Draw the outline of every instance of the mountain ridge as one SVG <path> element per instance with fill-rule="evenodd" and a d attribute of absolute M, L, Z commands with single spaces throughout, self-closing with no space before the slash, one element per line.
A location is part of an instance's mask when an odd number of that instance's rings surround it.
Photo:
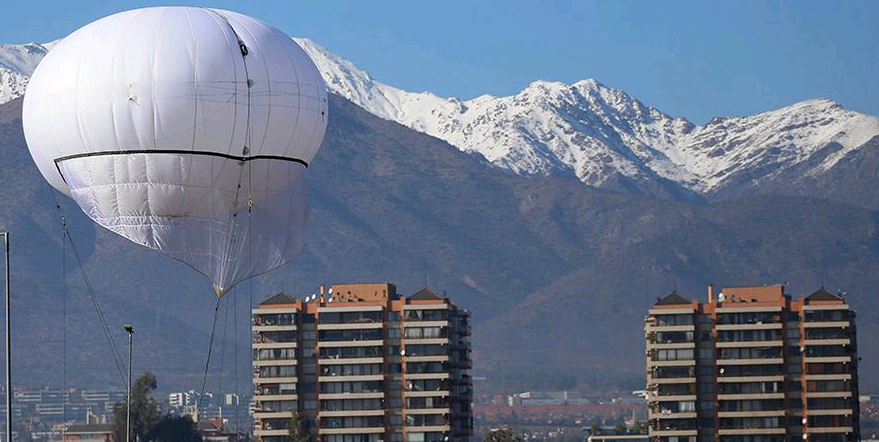
<path fill-rule="evenodd" d="M 443 141 L 377 117 L 338 95 L 330 94 L 328 128 L 324 146 L 308 169 L 312 212 L 305 249 L 291 264 L 245 283 L 221 301 L 220 326 L 231 333 L 222 346 L 237 349 L 238 360 L 219 347 L 214 363 L 237 368 L 240 385 L 249 385 L 249 311 L 257 302 L 281 291 L 300 296 L 314 293 L 319 284 L 388 280 L 396 284 L 400 293 L 413 293 L 425 285 L 447 294 L 461 307 L 473 311 L 474 374 L 493 381 L 480 386 L 480 392 L 492 392 L 494 378 L 514 370 L 519 380 L 572 367 L 580 386 L 643 388 L 643 314 L 655 300 L 675 288 L 691 299 L 709 283 L 747 286 L 790 280 L 793 294 L 816 288 L 826 277 L 831 287 L 844 280 L 851 304 L 860 311 L 858 327 L 866 337 L 879 331 L 874 287 L 879 286 L 878 216 L 876 212 L 854 205 L 803 197 L 753 196 L 727 202 L 668 201 L 648 195 L 616 192 L 586 186 L 566 175 L 535 179 L 490 166 Z M 31 160 L 21 132 L 20 99 L 0 106 L 0 144 L 7 150 L 0 168 L 1 226 L 13 231 L 14 353 L 31 355 L 16 360 L 17 382 L 39 385 L 53 382 L 62 353 L 71 369 L 68 381 L 80 385 L 103 385 L 117 377 L 80 274 L 68 248 L 66 272 L 61 262 L 60 220 L 50 190 Z M 215 310 L 208 280 L 182 264 L 95 226 L 68 198 L 58 197 L 92 286 L 120 343 L 125 338 L 120 324 L 133 323 L 139 331 L 135 366 L 152 369 L 165 385 L 188 389 L 200 381 Z M 866 384 L 878 376 L 874 364 L 862 364 L 861 380 Z M 876 360 L 879 349 L 866 344 L 858 349 L 864 360 Z M 511 388 L 532 388 L 521 381 Z"/>
<path fill-rule="evenodd" d="M 527 175 L 543 175 L 554 172 L 570 173 L 588 185 L 607 187 L 613 176 L 623 176 L 648 193 L 658 180 L 674 182 L 686 190 L 710 197 L 725 190 L 736 177 L 767 169 L 783 169 L 801 165 L 828 144 L 837 142 L 843 148 L 806 173 L 818 176 L 830 169 L 845 155 L 860 148 L 879 132 L 879 118 L 843 109 L 839 104 L 826 99 L 814 99 L 744 117 L 719 117 L 700 127 L 683 118 L 670 116 L 637 100 L 621 90 L 609 88 L 594 79 L 581 80 L 571 85 L 559 82 L 537 80 L 515 95 L 504 97 L 482 96 L 469 100 L 439 97 L 428 92 L 411 93 L 381 83 L 349 62 L 307 39 L 295 39 L 317 63 L 330 89 L 377 115 L 447 141 L 461 150 L 481 155 L 494 165 Z"/>
<path fill-rule="evenodd" d="M 712 198 L 752 191 L 762 182 L 796 169 L 794 178 L 813 177 L 819 180 L 848 155 L 859 152 L 873 136 L 879 135 L 879 118 L 851 111 L 828 99 L 812 99 L 745 117 L 716 117 L 701 127 L 681 117 L 672 117 L 618 89 L 608 87 L 593 78 L 569 84 L 537 79 L 515 95 L 500 97 L 484 95 L 468 100 L 440 97 L 429 92 L 411 93 L 380 82 L 349 61 L 308 39 L 294 38 L 320 69 L 329 89 L 378 116 L 441 139 L 496 166 L 525 176 L 570 175 L 586 184 L 624 192 L 645 193 L 669 199 Z M 23 94 L 28 76 L 46 51 L 51 49 L 52 44 L 0 45 L 0 103 Z M 808 194 L 808 188 L 791 189 L 792 194 Z M 833 144 L 838 148 L 828 153 L 826 147 Z M 844 201 L 844 194 L 834 196 Z"/>

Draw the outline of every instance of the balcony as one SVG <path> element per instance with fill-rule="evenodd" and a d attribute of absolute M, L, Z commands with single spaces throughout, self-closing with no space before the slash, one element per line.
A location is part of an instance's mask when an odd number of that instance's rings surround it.
<path fill-rule="evenodd" d="M 767 347 L 783 347 L 783 340 L 770 340 L 768 341 L 720 341 L 716 342 L 716 348 L 744 348 Z"/>
<path fill-rule="evenodd" d="M 352 434 L 356 435 L 369 434 L 379 434 L 385 432 L 385 428 L 383 425 L 379 427 L 363 427 L 341 428 L 320 428 L 318 432 L 322 435 L 341 434 Z"/>
<path fill-rule="evenodd" d="M 362 323 L 321 323 L 317 324 L 317 330 L 354 330 L 377 329 L 383 329 L 383 322 L 364 322 Z"/>
<path fill-rule="evenodd" d="M 446 424 L 447 425 L 422 426 L 406 425 L 405 428 L 407 432 L 447 432 L 451 429 L 450 425 Z"/>
<path fill-rule="evenodd" d="M 319 345 L 321 348 L 338 347 L 358 347 L 379 346 L 383 346 L 383 340 L 379 339 L 374 340 L 356 340 L 322 341 L 324 340 L 319 341 Z"/>
<path fill-rule="evenodd" d="M 844 416 L 851 415 L 853 411 L 851 406 L 847 408 L 835 409 L 823 409 L 809 408 L 807 412 L 808 416 Z"/>
<path fill-rule="evenodd" d="M 655 385 L 664 384 L 696 384 L 696 377 L 681 377 L 677 378 L 673 377 L 663 378 L 654 378 L 648 376 L 647 381 L 648 384 L 657 384 Z"/>
<path fill-rule="evenodd" d="M 813 339 L 808 338 L 804 340 L 804 344 L 807 346 L 836 345 L 844 346 L 851 344 L 851 340 L 848 338 L 841 338 L 819 339 L 821 338 Z"/>
<path fill-rule="evenodd" d="M 323 400 L 336 399 L 379 399 L 384 398 L 384 391 L 374 391 L 372 392 L 354 392 L 332 393 L 319 393 L 318 395 L 319 399 Z"/>
<path fill-rule="evenodd" d="M 272 394 L 254 395 L 252 398 L 254 402 L 276 401 L 287 400 L 298 400 L 298 395 L 294 393 L 291 394 L 280 394 L 270 395 Z"/>
<path fill-rule="evenodd" d="M 753 323 L 727 324 L 718 324 L 715 326 L 717 331 L 732 330 L 770 330 L 779 329 L 779 330 L 783 328 L 783 324 L 779 323 L 770 322 L 766 323 L 762 322 L 755 322 Z"/>
<path fill-rule="evenodd" d="M 262 411 L 256 410 L 253 414 L 253 419 L 260 419 L 283 418 L 289 418 L 293 416 L 293 411 Z"/>
<path fill-rule="evenodd" d="M 276 377 L 268 376 L 259 376 L 258 373 L 254 375 L 253 382 L 258 385 L 263 384 L 293 383 L 296 383 L 299 379 L 295 376 L 280 376 Z"/>
<path fill-rule="evenodd" d="M 322 358 L 317 361 L 321 365 L 328 365 L 351 364 L 379 364 L 383 363 L 383 357 L 359 357 L 345 358 L 331 357 L 329 358 Z"/>
<path fill-rule="evenodd" d="M 695 342 L 649 342 L 648 340 L 646 348 L 649 349 L 688 349 L 695 348 Z"/>
<path fill-rule="evenodd" d="M 273 429 L 269 430 L 263 429 L 254 429 L 253 432 L 254 436 L 260 437 L 263 436 L 289 436 L 291 430 L 287 429 Z M 289 412 L 288 415 L 289 418 Z"/>
<path fill-rule="evenodd" d="M 380 381 L 384 380 L 384 376 L 382 374 L 374 375 L 347 375 L 340 374 L 336 375 L 322 375 L 318 377 L 318 381 L 322 383 L 329 382 L 343 382 L 366 381 Z"/>
<path fill-rule="evenodd" d="M 264 325 L 258 326 L 256 325 L 252 326 L 252 331 L 256 333 L 260 332 L 275 331 L 296 331 L 298 327 L 294 324 L 287 325 Z"/>
<path fill-rule="evenodd" d="M 780 357 L 773 358 L 763 358 L 727 359 L 718 359 L 716 362 L 718 366 L 725 365 L 742 365 L 775 364 L 783 364 L 784 360 Z"/>
<path fill-rule="evenodd" d="M 319 411 L 319 417 L 345 417 L 354 415 L 359 416 L 382 416 L 386 413 L 384 409 L 358 409 L 356 410 L 345 410 L 323 411 Z"/>
<path fill-rule="evenodd" d="M 649 333 L 664 332 L 688 332 L 686 331 L 695 332 L 695 324 L 675 325 L 647 325 L 644 330 Z"/>
<path fill-rule="evenodd" d="M 804 328 L 846 328 L 850 326 L 850 325 L 848 320 L 820 320 L 816 321 L 807 321 L 803 323 Z"/>
<path fill-rule="evenodd" d="M 415 415 L 438 414 L 449 414 L 452 410 L 448 407 L 443 408 L 409 408 L 404 412 L 408 415 Z"/>
<path fill-rule="evenodd" d="M 806 395 L 807 398 L 845 398 L 852 397 L 852 393 L 849 389 L 845 391 L 835 391 L 813 392 L 807 392 Z"/>
<path fill-rule="evenodd" d="M 668 410 L 655 412 L 651 410 L 648 413 L 648 419 L 677 419 L 696 418 L 697 416 L 696 411 L 680 412 L 673 412 Z"/>
<path fill-rule="evenodd" d="M 438 379 L 446 379 L 450 378 L 449 373 L 445 372 L 440 372 L 436 373 L 418 373 L 406 374 L 405 377 L 408 380 Z"/>
<path fill-rule="evenodd" d="M 294 357 L 289 359 L 268 359 L 262 360 L 258 359 L 251 362 L 254 367 L 269 366 L 294 366 L 298 363 Z"/>
<path fill-rule="evenodd" d="M 852 379 L 852 375 L 849 373 L 833 373 L 827 374 L 821 373 L 823 374 L 803 374 L 804 378 L 808 381 L 831 380 L 838 380 L 843 381 Z"/>
<path fill-rule="evenodd" d="M 784 375 L 756 375 L 754 376 L 720 376 L 716 379 L 718 383 L 727 383 L 750 382 L 784 382 Z"/>
<path fill-rule="evenodd" d="M 747 411 L 718 411 L 718 418 L 738 418 L 761 417 L 784 417 L 786 412 L 783 408 L 778 410 Z"/>
<path fill-rule="evenodd" d="M 808 427 L 808 433 L 822 434 L 833 433 L 853 433 L 853 427 L 849 426 L 842 426 L 838 427 Z"/>
<path fill-rule="evenodd" d="M 422 391 L 414 391 L 410 390 L 404 392 L 404 397 L 448 397 L 450 393 L 449 390 L 444 390 Z"/>
<path fill-rule="evenodd" d="M 753 393 L 717 393 L 717 400 L 751 400 L 774 399 L 784 399 L 785 395 L 784 392 L 757 392 Z"/>
<path fill-rule="evenodd" d="M 783 435 L 787 432 L 785 428 L 741 428 L 743 429 L 735 428 L 736 429 L 728 428 L 722 428 L 717 431 L 720 436 L 747 435 L 763 434 L 770 435 L 774 434 Z"/>
<path fill-rule="evenodd" d="M 257 350 L 261 349 L 292 348 L 296 348 L 298 344 L 294 341 L 286 342 L 279 342 L 269 341 L 254 339 L 252 345 L 252 349 Z"/>
<path fill-rule="evenodd" d="M 446 319 L 424 319 L 420 320 L 406 319 L 403 322 L 404 326 L 409 327 L 409 326 L 428 327 L 441 327 L 446 328 L 450 327 L 450 322 Z"/>
<path fill-rule="evenodd" d="M 840 356 L 808 356 L 804 357 L 804 363 L 847 363 L 852 361 L 852 357 L 848 355 L 842 355 Z"/>
<path fill-rule="evenodd" d="M 686 394 L 664 395 L 660 396 L 652 393 L 648 393 L 648 402 L 665 401 L 696 401 L 696 394 Z"/>
<path fill-rule="evenodd" d="M 657 430 L 649 429 L 649 437 L 666 437 L 697 436 L 698 429 L 673 429 Z"/>

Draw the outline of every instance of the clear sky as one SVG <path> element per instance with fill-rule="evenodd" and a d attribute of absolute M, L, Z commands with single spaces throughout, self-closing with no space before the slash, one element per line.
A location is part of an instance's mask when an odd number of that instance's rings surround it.
<path fill-rule="evenodd" d="M 359 66 L 379 81 L 414 92 L 427 91 L 467 99 L 483 94 L 512 95 L 536 79 L 570 82 L 593 77 L 607 86 L 622 89 L 640 100 L 674 116 L 683 116 L 701 125 L 714 116 L 747 115 L 818 97 L 833 99 L 847 108 L 879 116 L 879 0 L 819 1 L 574 1 L 570 2 L 446 0 L 442 2 L 402 1 L 318 1 L 216 0 L 206 6 L 230 9 L 260 18 L 294 36 L 308 37 Z M 8 0 L 3 6 L 0 43 L 45 42 L 61 38 L 84 24 L 114 12 L 162 3 L 143 1 Z M 176 4 L 204 4 L 178 0 Z"/>

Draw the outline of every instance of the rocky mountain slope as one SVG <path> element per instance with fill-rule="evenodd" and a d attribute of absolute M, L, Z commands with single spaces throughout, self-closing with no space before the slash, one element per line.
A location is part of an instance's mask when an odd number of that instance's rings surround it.
<path fill-rule="evenodd" d="M 569 85 L 557 82 L 536 81 L 517 94 L 509 97 L 482 96 L 464 101 L 454 98 L 441 98 L 429 93 L 411 93 L 378 82 L 352 64 L 309 40 L 296 39 L 318 65 L 330 89 L 377 115 L 445 140 L 464 151 L 478 153 L 495 165 L 523 174 L 567 173 L 592 186 L 619 188 L 616 181 L 621 177 L 637 189 L 656 194 L 664 180 L 675 183 L 683 189 L 709 196 L 772 178 L 794 167 L 800 176 L 819 177 L 828 172 L 843 158 L 862 149 L 871 138 L 879 134 L 879 118 L 845 110 L 839 104 L 823 99 L 809 100 L 780 109 L 745 117 L 716 118 L 704 126 L 696 125 L 683 118 L 671 117 L 620 90 L 607 87 L 592 78 Z M 827 145 L 834 145 L 833 152 L 827 152 Z"/>
<path fill-rule="evenodd" d="M 0 44 L 0 104 L 8 102 L 23 95 L 30 76 L 37 65 L 52 45 L 42 45 L 34 43 L 23 45 L 12 45 Z"/>
<path fill-rule="evenodd" d="M 572 372 L 577 382 L 643 387 L 643 316 L 654 300 L 676 288 L 687 297 L 702 299 L 706 284 L 735 285 L 789 282 L 791 294 L 809 293 L 825 281 L 831 288 L 845 287 L 852 305 L 859 310 L 858 326 L 863 337 L 879 332 L 879 310 L 873 290 L 879 283 L 878 217 L 875 211 L 815 198 L 754 197 L 723 203 L 671 201 L 592 188 L 562 175 L 533 179 L 496 168 L 439 140 L 376 117 L 339 96 L 331 95 L 329 126 L 325 144 L 309 169 L 312 212 L 306 248 L 292 264 L 241 285 L 221 302 L 209 385 L 230 385 L 237 371 L 240 389 L 249 390 L 249 307 L 281 290 L 298 295 L 312 294 L 319 284 L 384 280 L 396 283 L 402 293 L 412 293 L 425 285 L 448 295 L 473 312 L 475 373 L 494 379 L 511 371 L 519 381 L 534 373 Z M 57 367 L 66 365 L 69 385 L 108 385 L 118 378 L 95 311 L 69 246 L 61 248 L 59 219 L 51 193 L 30 160 L 21 134 L 19 100 L 0 106 L 0 142 L 6 154 L 0 165 L 0 227 L 13 231 L 13 341 L 17 378 L 32 385 L 57 382 Z M 135 367 L 154 370 L 165 385 L 192 388 L 200 382 L 213 319 L 214 304 L 207 279 L 181 264 L 96 227 L 67 200 L 58 195 L 86 270 L 119 345 L 125 345 L 121 324 L 134 323 L 138 331 Z M 859 349 L 865 361 L 879 359 L 879 348 L 864 343 Z M 864 386 L 879 376 L 874 364 L 862 364 Z"/>
<path fill-rule="evenodd" d="M 861 156 L 869 141 L 879 134 L 879 118 L 843 109 L 839 104 L 821 98 L 746 117 L 716 118 L 701 127 L 683 118 L 670 116 L 617 89 L 610 88 L 591 78 L 569 85 L 557 82 L 535 81 L 519 93 L 506 97 L 481 96 L 470 100 L 439 97 L 428 92 L 412 93 L 381 83 L 350 62 L 307 39 L 295 39 L 314 60 L 332 92 L 337 93 L 374 114 L 444 140 L 463 151 L 476 154 L 496 166 L 527 176 L 556 174 L 574 176 L 585 184 L 631 193 L 644 193 L 669 199 L 692 198 L 695 194 L 714 199 L 762 191 L 769 188 L 790 194 L 818 196 L 808 184 L 839 173 L 832 170 L 847 158 Z M 0 45 L 0 104 L 21 95 L 32 70 L 51 45 L 44 45 Z M 846 195 L 820 195 L 847 201 Z"/>
<path fill-rule="evenodd" d="M 490 377 L 571 370 L 580 382 L 643 386 L 643 316 L 654 300 L 675 288 L 689 298 L 701 299 L 708 283 L 720 286 L 789 282 L 792 295 L 807 294 L 825 283 L 830 289 L 845 289 L 858 314 L 861 337 L 879 332 L 875 287 L 879 286 L 879 228 L 877 180 L 879 141 L 876 118 L 844 110 L 828 100 L 814 100 L 749 117 L 716 119 L 702 127 L 667 115 L 592 79 L 570 85 L 537 81 L 515 97 L 481 97 L 467 101 L 404 92 L 373 80 L 366 73 L 308 41 L 299 40 L 316 61 L 332 90 L 326 143 L 309 169 L 313 213 L 306 248 L 292 264 L 242 285 L 222 301 L 211 382 L 234 376 L 245 392 L 249 388 L 249 308 L 281 290 L 300 295 L 311 294 L 319 284 L 388 280 L 409 294 L 425 285 L 448 294 L 474 313 L 474 369 Z M 57 366 L 69 367 L 69 383 L 107 385 L 118 377 L 87 288 L 69 246 L 62 246 L 60 217 L 51 192 L 31 162 L 21 131 L 19 99 L 0 105 L 0 207 L 0 227 L 13 232 L 14 350 L 19 378 L 30 385 L 57 382 Z M 119 343 L 125 342 L 120 323 L 134 323 L 138 330 L 136 366 L 154 370 L 167 385 L 191 388 L 200 382 L 215 309 L 207 280 L 183 265 L 96 228 L 72 203 L 57 194 L 92 286 Z M 12 71 L 21 87 L 46 46 L 0 46 L 0 75 Z M 865 392 L 879 381 L 876 364 L 861 364 Z M 877 361 L 879 349 L 866 343 L 859 348 L 864 361 Z"/>

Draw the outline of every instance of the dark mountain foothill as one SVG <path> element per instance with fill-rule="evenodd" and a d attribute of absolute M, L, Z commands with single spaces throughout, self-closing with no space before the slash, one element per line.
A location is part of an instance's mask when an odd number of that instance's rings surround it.
<path fill-rule="evenodd" d="M 620 179 L 612 190 L 594 188 L 563 174 L 524 177 L 489 165 L 481 157 L 464 153 L 442 141 L 376 117 L 337 95 L 331 95 L 329 128 L 322 148 L 309 169 L 312 209 L 306 248 L 290 265 L 243 283 L 220 301 L 209 382 L 250 392 L 250 308 L 280 291 L 301 296 L 314 294 L 320 284 L 389 280 L 407 295 L 427 286 L 473 312 L 474 375 L 488 378 L 476 388 L 554 386 L 544 376 L 551 373 L 561 383 L 639 389 L 644 383 L 643 317 L 656 299 L 675 290 L 687 299 L 706 299 L 706 285 L 756 285 L 786 282 L 790 294 L 812 293 L 823 285 L 832 291 L 844 290 L 851 305 L 859 311 L 860 357 L 875 362 L 879 352 L 866 338 L 879 332 L 876 290 L 879 285 L 876 199 L 876 142 L 839 162 L 839 170 L 816 181 L 793 175 L 749 183 L 752 187 L 704 198 L 670 188 L 646 193 Z M 0 163 L 0 228 L 11 231 L 14 382 L 31 386 L 60 383 L 59 367 L 65 367 L 63 379 L 70 386 L 123 386 L 98 316 L 70 245 L 62 246 L 61 220 L 49 189 L 31 161 L 21 132 L 20 99 L 0 106 L 0 144 L 5 155 Z M 120 353 L 125 354 L 125 323 L 135 324 L 135 371 L 151 370 L 169 388 L 193 388 L 201 382 L 214 316 L 215 299 L 207 279 L 184 265 L 95 227 L 66 197 L 56 193 L 86 272 Z M 864 390 L 879 382 L 878 364 L 864 363 L 860 367 Z"/>

